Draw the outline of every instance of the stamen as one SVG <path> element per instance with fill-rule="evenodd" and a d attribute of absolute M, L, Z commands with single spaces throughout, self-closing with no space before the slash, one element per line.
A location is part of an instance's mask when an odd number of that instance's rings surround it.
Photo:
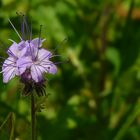
<path fill-rule="evenodd" d="M 1 58 L 5 60 L 7 58 L 5 58 L 1 56 L 0 57 Z"/>
<path fill-rule="evenodd" d="M 52 54 L 50 52 L 47 56 L 40 60 L 40 62 L 49 57 L 49 59 Z"/>
<path fill-rule="evenodd" d="M 14 57 L 17 58 L 17 56 L 15 56 L 9 48 L 7 50 L 5 49 L 7 51 Z M 9 40 L 14 43 L 16 42 L 11 39 L 7 39 Z"/>
<path fill-rule="evenodd" d="M 14 61 L 13 61 L 7 58 L 6 60 L 10 61 L 14 63 L 16 62 Z M 0 58 L 5 60 L 5 58 L 0 56 Z"/>
<path fill-rule="evenodd" d="M 62 57 L 62 55 L 53 55 L 49 58 L 58 57 Z"/>
<path fill-rule="evenodd" d="M 25 39 L 25 30 L 24 21 L 22 21 L 21 27 L 22 37 L 24 41 Z M 24 15 L 22 15 L 22 20 L 24 17 Z"/>
<path fill-rule="evenodd" d="M 1 49 L 7 50 L 6 46 L 7 48 L 7 44 L 5 44 L 0 38 L 0 41 L 1 45 L 0 45 L 2 48 Z M 12 41 L 12 40 L 11 39 L 11 41 Z"/>
<path fill-rule="evenodd" d="M 21 36 L 20 35 L 16 29 L 15 27 L 10 20 L 9 18 L 8 20 L 13 28 L 17 35 L 19 36 L 20 40 L 22 40 Z"/>
<path fill-rule="evenodd" d="M 22 40 L 25 40 L 24 25 L 23 19 L 24 15 L 22 12 L 16 12 L 17 16 L 19 17 L 19 21 L 21 25 L 21 28 Z"/>
<path fill-rule="evenodd" d="M 61 64 L 66 63 L 70 60 L 68 60 L 66 61 L 56 62 L 52 63 L 56 65 L 58 64 Z"/>
<path fill-rule="evenodd" d="M 52 52 L 55 53 L 57 49 L 63 45 L 67 40 L 68 42 L 68 38 L 64 38 L 60 43 Z"/>
<path fill-rule="evenodd" d="M 14 43 L 15 43 L 15 41 L 11 39 L 7 39 L 10 41 Z"/>
<path fill-rule="evenodd" d="M 47 56 L 40 60 L 41 61 L 42 61 L 47 58 L 51 58 L 51 56 L 54 57 L 52 56 L 56 56 L 51 54 L 54 54 L 57 49 L 66 41 L 69 39 L 67 38 L 66 38 L 63 40 L 62 41 L 59 46 L 56 47 L 52 52 L 53 53 L 49 53 Z"/>
<path fill-rule="evenodd" d="M 38 49 L 39 47 L 41 38 L 41 34 L 42 26 L 44 25 L 40 25 L 39 36 L 38 45 Z"/>
<path fill-rule="evenodd" d="M 24 16 L 23 19 L 23 21 L 25 25 L 27 33 L 27 35 L 29 38 L 28 39 L 30 40 L 30 30 L 28 24 L 28 22 L 26 16 Z"/>
<path fill-rule="evenodd" d="M 40 25 L 39 36 L 38 42 L 38 46 L 39 49 L 40 44 L 41 40 L 41 34 L 42 26 L 44 25 Z M 38 56 L 38 54 L 39 50 L 38 48 L 37 54 L 36 53 L 35 60 Z"/>
<path fill-rule="evenodd" d="M 45 63 L 43 64 L 53 64 L 53 62 L 49 61 L 51 62 L 42 61 L 40 61 Z"/>
<path fill-rule="evenodd" d="M 31 27 L 30 38 L 30 42 L 32 39 L 32 21 L 31 23 Z"/>

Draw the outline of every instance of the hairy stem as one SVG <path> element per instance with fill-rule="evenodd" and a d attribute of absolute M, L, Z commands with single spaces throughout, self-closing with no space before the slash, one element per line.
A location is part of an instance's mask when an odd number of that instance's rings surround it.
<path fill-rule="evenodd" d="M 35 104 L 34 95 L 35 94 L 31 93 L 31 127 L 32 135 L 32 139 L 30 140 L 35 140 L 35 131 L 36 127 L 35 122 L 36 124 L 35 119 L 36 118 L 35 111 Z"/>

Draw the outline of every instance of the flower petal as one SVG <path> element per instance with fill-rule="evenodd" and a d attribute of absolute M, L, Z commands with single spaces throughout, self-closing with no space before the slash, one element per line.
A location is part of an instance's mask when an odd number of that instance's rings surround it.
<path fill-rule="evenodd" d="M 43 61 L 41 60 L 47 59 L 48 60 L 52 55 L 52 53 L 51 52 L 44 49 L 39 49 L 38 52 L 38 56 L 37 56 L 39 61 Z"/>
<path fill-rule="evenodd" d="M 16 59 L 12 57 L 8 57 L 3 63 L 2 69 L 3 69 L 8 66 L 11 65 L 11 66 L 15 66 L 16 60 Z"/>
<path fill-rule="evenodd" d="M 46 40 L 44 39 L 42 40 L 38 38 L 36 38 L 32 40 L 31 43 L 36 47 L 41 47 L 43 42 Z"/>
<path fill-rule="evenodd" d="M 44 69 L 45 67 L 46 72 L 48 73 L 55 74 L 57 71 L 57 66 L 56 68 L 55 64 L 52 64 L 54 63 L 48 60 L 44 60 L 40 62 L 40 64 Z"/>
<path fill-rule="evenodd" d="M 57 67 L 53 64 L 52 64 L 48 66 L 47 69 L 48 73 L 55 74 L 57 71 Z"/>
<path fill-rule="evenodd" d="M 6 71 L 3 72 L 3 82 L 6 83 L 14 77 L 15 77 L 16 74 L 15 69 L 15 68 L 9 66 L 9 67 L 6 68 Z"/>
<path fill-rule="evenodd" d="M 17 63 L 17 66 L 19 70 L 19 73 L 20 75 L 24 73 L 26 69 L 31 67 L 32 63 L 31 57 L 22 57 L 18 59 L 16 63 Z"/>
<path fill-rule="evenodd" d="M 25 43 L 25 48 L 27 49 L 26 52 L 25 56 L 29 56 L 33 58 L 32 59 L 33 61 L 36 57 L 38 52 L 38 47 L 34 46 L 32 42 L 29 42 L 28 39 Z"/>
<path fill-rule="evenodd" d="M 2 67 L 3 77 L 3 82 L 6 83 L 13 78 L 16 74 L 17 68 L 15 64 L 15 59 L 12 57 L 8 57 L 4 62 Z"/>
<path fill-rule="evenodd" d="M 12 57 L 17 57 L 18 53 L 18 49 L 17 45 L 18 45 L 15 41 L 9 48 L 7 51 L 8 55 Z"/>
<path fill-rule="evenodd" d="M 18 43 L 18 50 L 21 51 L 24 47 L 25 49 L 25 41 L 22 41 Z"/>
<path fill-rule="evenodd" d="M 18 43 L 14 42 L 13 43 L 10 47 L 7 52 L 9 56 L 17 58 L 21 57 L 25 55 L 27 51 L 27 48 L 25 44 L 25 41 L 21 41 L 21 42 L 17 44 Z"/>
<path fill-rule="evenodd" d="M 31 73 L 32 79 L 36 82 L 41 82 L 43 79 L 43 74 L 44 70 L 41 66 L 37 65 L 32 65 L 31 68 Z"/>
<path fill-rule="evenodd" d="M 17 57 L 20 58 L 26 55 L 28 47 L 27 49 L 26 44 L 26 42 L 25 41 L 21 41 L 18 45 L 18 50 Z"/>

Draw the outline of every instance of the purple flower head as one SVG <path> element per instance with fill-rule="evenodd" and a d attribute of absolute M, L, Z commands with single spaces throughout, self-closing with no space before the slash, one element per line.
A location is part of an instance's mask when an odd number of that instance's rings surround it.
<path fill-rule="evenodd" d="M 37 83 L 37 82 L 41 82 L 43 79 L 43 75 L 44 73 L 48 73 L 55 74 L 57 71 L 57 69 L 53 62 L 52 63 L 49 59 L 51 58 L 52 54 L 52 53 L 42 48 L 35 48 L 37 47 L 33 45 L 33 46 L 27 43 L 26 46 L 28 48 L 26 53 L 23 57 L 22 56 L 19 60 L 17 64 L 19 67 L 20 65 L 19 69 L 19 73 L 22 74 L 23 74 L 22 66 L 23 67 L 27 69 L 30 69 L 30 73 L 31 79 L 29 80 L 32 80 Z"/>
<path fill-rule="evenodd" d="M 17 34 L 21 40 L 19 43 L 14 42 L 16 41 L 10 40 L 13 42 L 12 44 L 7 51 L 8 57 L 3 63 L 2 68 L 3 78 L 3 82 L 6 83 L 16 76 L 17 76 L 20 78 L 21 82 L 25 84 L 24 92 L 26 92 L 26 94 L 30 92 L 34 89 L 41 95 L 44 93 L 44 84 L 45 80 L 44 75 L 46 73 L 54 74 L 57 72 L 57 68 L 54 63 L 50 60 L 54 55 L 49 51 L 43 48 L 42 47 L 42 43 L 46 40 L 44 39 L 42 40 L 40 36 L 41 32 L 41 28 L 40 31 L 40 33 L 38 38 L 32 39 L 32 32 L 27 23 L 24 16 L 23 15 L 22 32 L 22 38 L 10 20 L 9 21 L 12 26 Z M 27 31 L 29 38 L 27 39 L 25 39 L 25 32 Z M 41 87 L 39 91 L 39 89 L 38 86 Z"/>

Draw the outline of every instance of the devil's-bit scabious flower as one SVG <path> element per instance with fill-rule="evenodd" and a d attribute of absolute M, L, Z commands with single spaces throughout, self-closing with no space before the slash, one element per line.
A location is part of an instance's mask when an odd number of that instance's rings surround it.
<path fill-rule="evenodd" d="M 6 83 L 16 76 L 18 76 L 19 77 L 21 82 L 24 83 L 25 87 L 23 90 L 23 94 L 26 95 L 33 91 L 34 89 L 40 97 L 42 95 L 45 93 L 44 87 L 45 87 L 44 81 L 45 83 L 44 73 L 49 73 L 54 74 L 57 72 L 57 68 L 54 63 L 50 60 L 53 55 L 51 52 L 43 48 L 42 49 L 42 44 L 45 40 L 44 38 L 43 41 L 40 37 L 40 33 L 38 38 L 32 39 L 32 32 L 28 25 L 26 20 L 23 15 L 22 36 L 25 36 L 25 31 L 27 31 L 29 35 L 28 34 L 29 38 L 25 40 L 24 37 L 21 37 L 14 26 L 10 20 L 9 21 L 19 37 L 20 37 L 21 41 L 18 43 L 14 42 L 16 41 L 11 40 L 13 43 L 9 48 L 7 51 L 8 57 L 3 63 L 2 68 L 3 78 L 3 82 Z"/>

